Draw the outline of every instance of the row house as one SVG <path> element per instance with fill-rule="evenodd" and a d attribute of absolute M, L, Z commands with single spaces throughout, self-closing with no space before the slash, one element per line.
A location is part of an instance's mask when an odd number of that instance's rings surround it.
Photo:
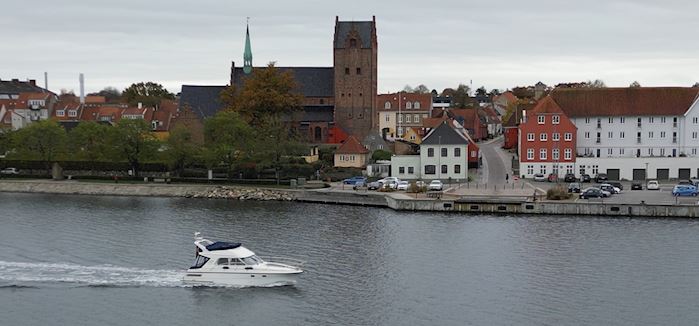
<path fill-rule="evenodd" d="M 688 179 L 699 175 L 699 88 L 659 87 L 647 88 L 612 88 L 590 89 L 570 88 L 556 89 L 546 98 L 547 104 L 557 106 L 576 127 L 574 171 L 575 175 L 606 173 L 610 179 L 626 179 L 641 180 L 649 178 L 666 179 Z M 520 128 L 520 144 L 525 142 L 524 135 L 531 131 Z M 526 162 L 525 152 L 520 152 L 520 161 Z"/>
<path fill-rule="evenodd" d="M 16 130 L 25 127 L 31 123 L 42 120 L 46 120 L 50 118 L 58 99 L 53 93 L 47 92 L 40 92 L 36 93 L 32 92 L 30 93 L 21 93 L 11 97 L 0 99 L 0 119 L 5 127 Z"/>
<path fill-rule="evenodd" d="M 419 155 L 393 155 L 391 159 L 391 176 L 397 177 L 401 179 L 412 180 L 418 179 L 431 180 L 437 179 L 441 180 L 466 181 L 468 177 L 468 169 L 472 166 L 472 162 L 477 162 L 479 155 L 478 147 L 454 120 L 445 120 L 438 126 L 429 131 L 419 146 Z"/>
<path fill-rule="evenodd" d="M 566 173 L 573 173 L 575 160 L 575 149 L 576 127 L 556 103 L 549 96 L 542 100 L 532 109 L 527 112 L 519 126 L 519 163 L 520 173 L 525 177 L 532 177 L 536 174 L 553 174 L 560 175 Z"/>
<path fill-rule="evenodd" d="M 415 131 L 419 131 L 423 124 L 423 120 L 430 117 L 432 110 L 432 94 L 423 94 L 399 92 L 391 94 L 380 94 L 377 96 L 378 120 L 379 131 L 386 138 L 404 138 L 408 129 L 411 128 Z"/>

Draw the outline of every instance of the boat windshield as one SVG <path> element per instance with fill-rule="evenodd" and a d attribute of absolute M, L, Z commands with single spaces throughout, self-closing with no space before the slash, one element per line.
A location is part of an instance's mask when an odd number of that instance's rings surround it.
<path fill-rule="evenodd" d="M 255 255 L 243 258 L 240 259 L 247 265 L 255 265 L 259 264 L 263 262 L 258 256 Z"/>

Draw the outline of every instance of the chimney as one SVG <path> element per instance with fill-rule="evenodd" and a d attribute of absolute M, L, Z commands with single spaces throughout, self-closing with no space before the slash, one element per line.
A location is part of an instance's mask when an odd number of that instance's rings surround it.
<path fill-rule="evenodd" d="M 84 77 L 83 73 L 80 73 L 79 75 L 80 89 L 80 102 L 81 104 L 85 104 L 85 100 L 84 85 Z"/>
<path fill-rule="evenodd" d="M 47 72 L 44 72 L 44 83 L 45 81 L 44 85 L 46 90 L 48 90 L 48 76 Z"/>
<path fill-rule="evenodd" d="M 36 86 L 36 80 L 32 79 L 30 79 L 29 82 L 30 85 L 35 86 Z"/>
<path fill-rule="evenodd" d="M 234 85 L 235 75 L 235 62 L 233 61 L 231 62 L 230 79 L 230 85 L 232 86 Z"/>

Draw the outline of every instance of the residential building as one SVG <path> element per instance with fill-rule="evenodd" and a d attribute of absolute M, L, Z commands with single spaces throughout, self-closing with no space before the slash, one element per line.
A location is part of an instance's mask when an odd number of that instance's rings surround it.
<path fill-rule="evenodd" d="M 431 116 L 432 108 L 432 94 L 423 94 L 399 92 L 391 94 L 379 94 L 377 97 L 377 106 L 379 115 L 378 124 L 381 134 L 388 138 L 404 138 L 408 128 L 413 128 L 419 131 L 423 125 L 423 121 Z"/>
<path fill-rule="evenodd" d="M 340 167 L 363 168 L 366 166 L 370 158 L 370 151 L 359 142 L 355 136 L 351 136 L 334 152 L 334 167 Z"/>

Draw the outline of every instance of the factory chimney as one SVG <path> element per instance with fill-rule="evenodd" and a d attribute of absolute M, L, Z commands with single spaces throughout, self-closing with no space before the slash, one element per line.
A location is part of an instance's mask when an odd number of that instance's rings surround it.
<path fill-rule="evenodd" d="M 80 73 L 79 77 L 80 87 L 80 102 L 81 104 L 85 104 L 85 100 L 84 85 L 84 77 L 83 73 Z"/>
<path fill-rule="evenodd" d="M 48 73 L 46 72 L 44 72 L 44 86 L 46 87 L 44 87 L 47 92 L 48 90 Z"/>

